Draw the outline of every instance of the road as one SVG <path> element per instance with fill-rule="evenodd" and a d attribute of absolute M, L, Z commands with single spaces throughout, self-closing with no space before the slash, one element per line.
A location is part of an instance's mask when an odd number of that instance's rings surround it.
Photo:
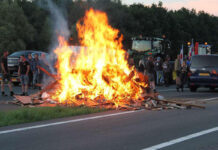
<path fill-rule="evenodd" d="M 172 110 L 150 111 L 145 110 L 124 112 L 114 111 L 100 113 L 76 117 L 72 117 L 34 123 L 5 127 L 0 128 L 0 149 L 5 150 L 39 150 L 82 150 L 86 149 L 93 150 L 130 150 L 155 149 L 159 148 L 165 150 L 214 150 L 218 150 L 218 91 L 214 91 L 212 92 L 207 89 L 201 88 L 197 93 L 192 93 L 187 89 L 183 92 L 176 92 L 175 87 L 172 86 L 168 88 L 161 87 L 157 90 L 167 99 L 186 101 L 187 100 L 195 102 L 206 106 L 205 110 L 195 108 L 187 110 Z"/>

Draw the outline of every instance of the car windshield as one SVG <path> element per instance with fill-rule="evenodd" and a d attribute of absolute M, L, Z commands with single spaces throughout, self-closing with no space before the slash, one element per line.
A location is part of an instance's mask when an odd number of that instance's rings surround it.
<path fill-rule="evenodd" d="M 191 66 L 194 67 L 218 67 L 218 56 L 195 56 L 197 57 L 193 57 L 192 60 Z"/>
<path fill-rule="evenodd" d="M 23 50 L 22 52 L 15 52 L 10 55 L 11 56 L 19 57 L 20 56 L 24 54 Z"/>
<path fill-rule="evenodd" d="M 30 51 L 18 51 L 20 52 L 15 52 L 10 55 L 11 56 L 16 57 L 20 57 L 22 55 L 26 56 L 25 57 L 29 56 L 27 55 L 33 53 Z"/>

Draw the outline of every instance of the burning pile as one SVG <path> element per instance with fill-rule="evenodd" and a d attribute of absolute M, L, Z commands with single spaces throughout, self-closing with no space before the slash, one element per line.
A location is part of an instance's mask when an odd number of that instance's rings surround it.
<path fill-rule="evenodd" d="M 123 104 L 128 104 L 132 101 L 140 100 L 139 99 L 144 90 L 148 85 L 144 78 L 138 78 L 137 73 L 134 68 L 129 67 L 126 57 L 126 52 L 122 48 L 122 36 L 119 37 L 119 31 L 113 28 L 108 24 L 108 20 L 106 14 L 102 12 L 91 9 L 86 13 L 84 18 L 77 23 L 78 36 L 81 40 L 80 42 L 84 47 L 80 49 L 80 51 L 76 53 L 71 49 L 63 37 L 59 37 L 59 46 L 55 50 L 57 57 L 57 67 L 59 79 L 58 80 L 58 84 L 55 88 L 55 92 L 52 95 L 52 99 L 59 101 L 59 103 L 72 103 L 74 104 L 83 103 L 88 106 L 87 101 L 92 101 L 95 103 L 103 102 L 112 103 L 117 107 Z"/>

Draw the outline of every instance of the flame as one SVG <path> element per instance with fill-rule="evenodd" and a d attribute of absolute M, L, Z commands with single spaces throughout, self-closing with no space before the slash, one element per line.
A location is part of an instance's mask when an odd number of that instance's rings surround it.
<path fill-rule="evenodd" d="M 119 31 L 113 28 L 109 25 L 107 15 L 103 12 L 102 12 L 91 9 L 85 13 L 85 17 L 78 21 L 77 26 L 78 35 L 81 45 L 83 45 L 79 52 L 74 53 L 63 37 L 59 37 L 59 46 L 55 50 L 57 57 L 57 68 L 60 78 L 59 83 L 60 85 L 53 96 L 53 98 L 58 100 L 61 103 L 67 102 L 68 103 L 76 103 L 80 101 L 89 99 L 95 101 L 101 100 L 106 101 L 113 101 L 114 105 L 118 107 L 122 103 L 129 103 L 127 102 L 138 98 L 142 92 L 141 86 L 145 87 L 147 84 L 144 82 L 135 82 L 136 78 L 134 68 L 129 67 L 126 58 L 125 60 L 126 52 L 122 48 L 122 36 L 119 36 Z"/>

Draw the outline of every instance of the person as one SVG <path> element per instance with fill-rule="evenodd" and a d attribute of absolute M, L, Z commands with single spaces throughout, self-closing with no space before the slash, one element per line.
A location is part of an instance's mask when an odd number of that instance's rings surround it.
<path fill-rule="evenodd" d="M 30 65 L 30 68 L 28 76 L 29 80 L 28 81 L 28 85 L 29 87 L 33 86 L 33 61 L 34 61 L 31 54 L 28 54 L 28 59 L 27 60 Z"/>
<path fill-rule="evenodd" d="M 154 57 L 150 56 L 149 55 L 148 60 L 146 64 L 146 73 L 148 77 L 151 89 L 153 89 L 154 92 L 156 92 L 155 84 L 154 71 L 155 73 L 154 67 L 154 63 L 153 58 Z"/>
<path fill-rule="evenodd" d="M 39 65 L 39 58 L 37 52 L 36 54 L 35 52 L 34 57 L 31 68 L 33 72 L 33 85 L 35 90 L 36 88 L 36 83 L 40 80 L 38 79 L 39 77 L 40 70 L 36 67 Z"/>
<path fill-rule="evenodd" d="M 28 96 L 28 75 L 30 70 L 30 66 L 28 62 L 24 56 L 25 55 L 22 55 L 20 56 L 21 60 L 19 64 L 18 74 L 20 77 L 20 79 L 22 87 L 22 94 L 20 95 L 24 96 Z"/>
<path fill-rule="evenodd" d="M 6 51 L 3 53 L 3 57 L 1 59 L 1 67 L 2 77 L 1 88 L 2 96 L 7 96 L 4 91 L 4 83 L 7 78 L 8 84 L 8 85 L 10 92 L 10 96 L 13 96 L 14 94 L 12 89 L 12 85 L 10 73 L 8 67 L 8 63 L 7 59 L 8 55 L 8 51 Z"/>
<path fill-rule="evenodd" d="M 159 85 L 162 83 L 163 83 L 163 74 L 162 61 L 160 57 L 157 57 L 157 61 L 156 59 L 155 64 L 156 78 L 156 84 Z"/>
<path fill-rule="evenodd" d="M 144 61 L 142 58 L 139 62 L 139 69 L 138 69 L 140 73 L 141 71 L 144 75 L 145 66 Z"/>
<path fill-rule="evenodd" d="M 174 68 L 176 72 L 176 87 L 178 93 L 179 91 L 179 89 L 181 85 L 180 75 L 181 71 L 181 64 L 180 59 L 180 55 L 177 55 L 177 59 L 175 61 Z"/>
<path fill-rule="evenodd" d="M 40 57 L 38 65 L 43 68 L 49 72 L 50 72 L 49 63 L 46 58 L 46 56 L 43 52 Z M 46 75 L 43 71 L 40 71 L 39 73 L 39 77 L 38 80 L 39 78 L 39 82 L 42 86 L 44 84 Z M 41 87 L 38 88 L 41 89 Z"/>
<path fill-rule="evenodd" d="M 170 72 L 170 66 L 169 62 L 170 58 L 168 57 L 166 57 L 166 59 L 163 64 L 162 67 L 163 67 L 164 81 L 165 86 L 168 87 L 169 86 L 170 78 L 170 74 L 171 70 Z"/>
<path fill-rule="evenodd" d="M 183 61 L 181 68 L 180 78 L 181 82 L 180 87 L 182 92 L 183 92 L 185 81 L 186 83 L 187 66 L 187 65 L 185 61 Z"/>

